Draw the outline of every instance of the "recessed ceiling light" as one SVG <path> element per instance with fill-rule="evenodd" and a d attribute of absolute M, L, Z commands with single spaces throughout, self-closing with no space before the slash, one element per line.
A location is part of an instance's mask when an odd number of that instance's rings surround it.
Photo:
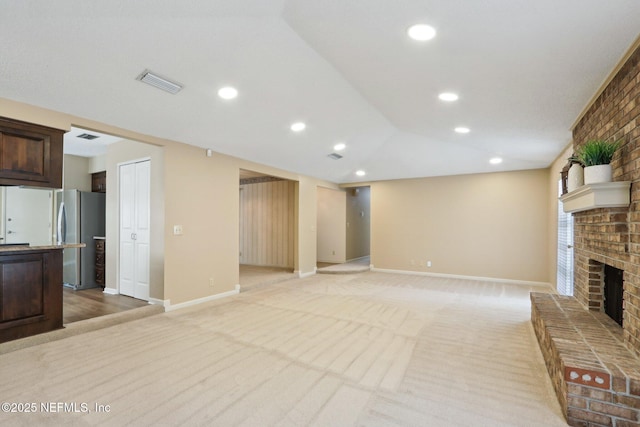
<path fill-rule="evenodd" d="M 290 129 L 295 132 L 299 132 L 304 130 L 306 128 L 306 124 L 302 122 L 296 122 L 291 125 Z"/>
<path fill-rule="evenodd" d="M 224 87 L 218 90 L 218 96 L 224 99 L 228 100 L 236 98 L 238 95 L 238 90 L 232 87 Z"/>
<path fill-rule="evenodd" d="M 333 147 L 335 151 L 341 151 L 345 149 L 346 148 L 346 144 L 342 143 L 337 143 L 339 144 L 334 145 L 334 147 Z"/>
<path fill-rule="evenodd" d="M 459 99 L 459 97 L 457 94 L 449 92 L 444 92 L 446 93 L 440 93 L 438 96 L 440 100 L 447 101 L 455 101 Z"/>
<path fill-rule="evenodd" d="M 365 171 L 361 170 L 357 170 L 359 171 L 356 171 L 356 175 L 359 176 L 364 176 L 366 174 Z"/>
<path fill-rule="evenodd" d="M 436 30 L 432 27 L 428 25 L 421 24 L 417 24 L 412 26 L 408 28 L 407 32 L 410 38 L 419 41 L 426 41 L 430 40 L 434 38 L 436 34 Z"/>
<path fill-rule="evenodd" d="M 470 129 L 466 127 L 457 127 L 453 130 L 458 133 L 465 134 L 470 132 Z"/>
<path fill-rule="evenodd" d="M 499 157 L 494 157 L 496 158 L 492 158 L 488 161 L 492 164 L 496 165 L 502 163 L 503 159 Z"/>

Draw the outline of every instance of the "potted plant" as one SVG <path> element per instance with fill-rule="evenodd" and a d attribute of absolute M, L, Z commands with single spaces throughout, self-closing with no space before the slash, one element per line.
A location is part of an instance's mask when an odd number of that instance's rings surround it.
<path fill-rule="evenodd" d="M 587 184 L 602 182 L 612 182 L 612 171 L 610 163 L 615 152 L 620 145 L 620 141 L 610 142 L 602 140 L 592 140 L 585 143 L 577 152 L 576 157 L 580 163 L 584 166 L 584 183 Z"/>

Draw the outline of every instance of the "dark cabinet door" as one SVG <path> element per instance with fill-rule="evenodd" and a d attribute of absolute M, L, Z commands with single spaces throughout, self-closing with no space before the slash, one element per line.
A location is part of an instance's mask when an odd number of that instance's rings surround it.
<path fill-rule="evenodd" d="M 100 285 L 103 289 L 105 286 L 105 240 L 101 239 L 97 239 L 95 242 L 95 255 L 96 253 L 95 272 L 96 276 L 95 278 L 96 284 Z"/>
<path fill-rule="evenodd" d="M 0 310 L 0 322 L 14 321 L 44 315 L 43 308 L 43 294 L 45 282 L 43 259 L 42 254 L 21 255 L 4 257 L 0 263 L 0 295 L 2 295 Z"/>
<path fill-rule="evenodd" d="M 106 191 L 106 172 L 104 171 L 102 172 L 97 172 L 92 174 L 92 192 L 100 192 L 105 193 Z"/>
<path fill-rule="evenodd" d="M 4 118 L 0 118 L 0 185 L 23 185 L 41 187 L 62 188 L 63 148 L 63 137 L 64 131 L 37 125 Z"/>
<path fill-rule="evenodd" d="M 0 343 L 7 341 L 61 328 L 62 324 L 62 249 L 51 250 L 16 252 L 0 252 Z"/>

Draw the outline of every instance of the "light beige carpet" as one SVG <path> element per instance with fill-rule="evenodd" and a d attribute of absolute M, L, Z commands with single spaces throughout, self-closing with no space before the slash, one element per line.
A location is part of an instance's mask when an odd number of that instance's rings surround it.
<path fill-rule="evenodd" d="M 565 426 L 529 321 L 528 286 L 369 272 L 352 275 L 321 275 L 260 287 L 227 299 L 159 315 L 14 352 L 0 356 L 0 394 L 2 402 L 37 404 L 36 413 L 0 413 L 1 425 L 69 425 L 354 426 Z M 42 412 L 41 402 L 75 404 L 79 412 Z M 96 405 L 109 405 L 109 412 L 95 412 Z"/>

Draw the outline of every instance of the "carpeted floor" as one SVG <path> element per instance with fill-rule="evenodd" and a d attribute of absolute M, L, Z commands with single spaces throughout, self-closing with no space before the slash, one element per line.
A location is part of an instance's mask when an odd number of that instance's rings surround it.
<path fill-rule="evenodd" d="M 353 426 L 565 426 L 529 321 L 528 286 L 370 272 L 348 275 L 319 275 L 256 288 L 227 299 L 158 315 L 13 352 L 0 356 L 0 401 L 14 403 L 9 409 L 37 408 L 30 413 L 0 412 L 0 425 L 74 425 Z"/>
<path fill-rule="evenodd" d="M 331 264 L 320 267 L 320 262 L 318 265 L 317 273 L 322 274 L 352 274 L 364 272 L 370 270 L 370 256 L 366 256 L 348 262 L 337 264 Z"/>

